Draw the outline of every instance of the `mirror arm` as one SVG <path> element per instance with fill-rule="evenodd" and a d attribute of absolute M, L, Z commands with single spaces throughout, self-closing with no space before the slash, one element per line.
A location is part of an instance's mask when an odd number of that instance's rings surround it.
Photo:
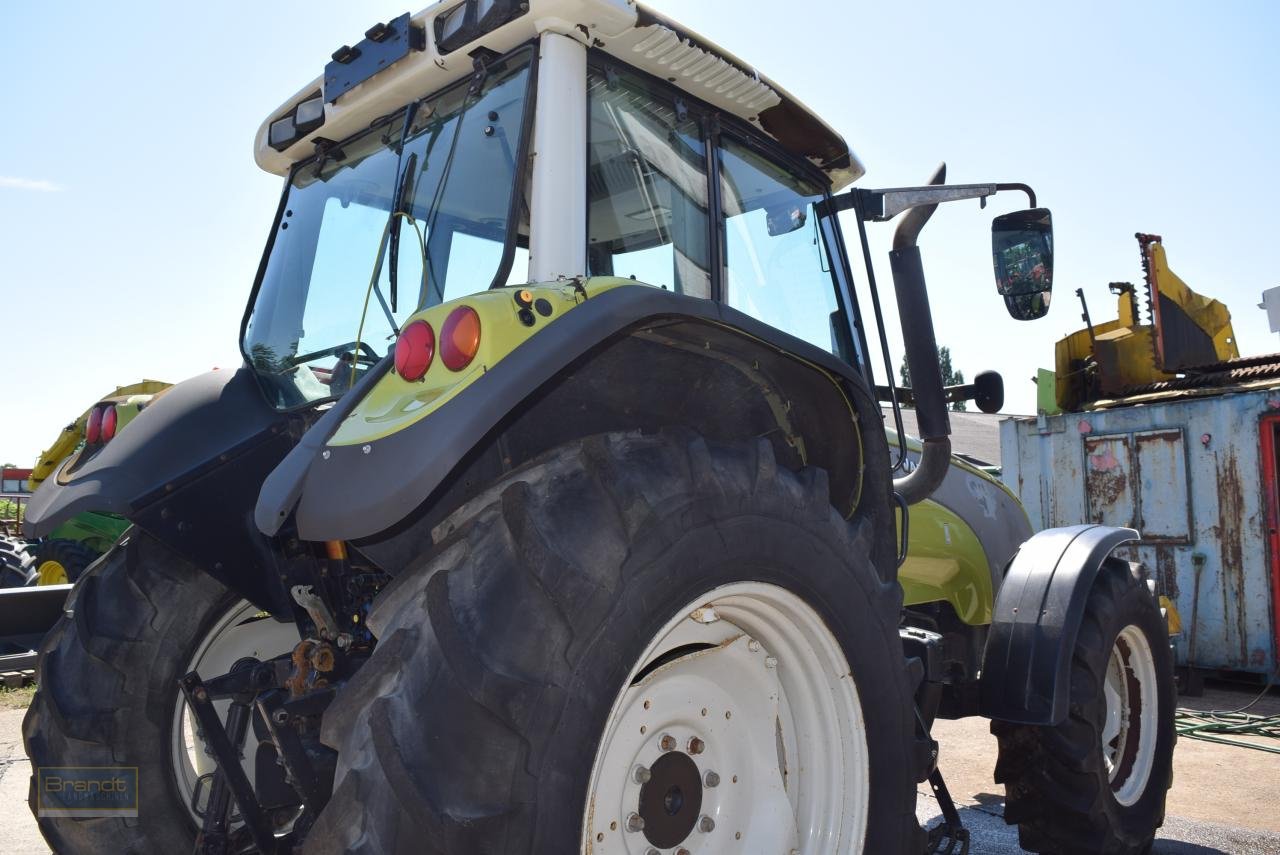
<path fill-rule="evenodd" d="M 1031 208 L 1036 207 L 1036 194 L 1030 186 L 1022 183 L 989 183 L 982 184 L 927 186 L 879 189 L 854 188 L 845 193 L 829 198 L 817 206 L 819 216 L 825 216 L 853 209 L 858 206 L 854 196 L 861 200 L 862 218 L 867 221 L 880 222 L 890 220 L 905 211 L 922 206 L 935 206 L 942 203 L 972 199 L 980 199 L 985 206 L 985 200 L 1001 191 L 1019 191 L 1027 194 Z"/>
<path fill-rule="evenodd" d="M 1000 183 L 995 185 L 997 191 L 1020 191 L 1025 193 L 1028 197 L 1029 202 L 1028 207 L 1033 209 L 1038 207 L 1036 194 L 1030 186 L 1023 183 Z"/>
<path fill-rule="evenodd" d="M 980 392 L 975 383 L 947 386 L 943 388 L 945 402 L 950 404 L 975 400 Z M 914 397 L 909 386 L 894 389 L 899 403 L 908 407 L 914 407 Z M 877 400 L 883 403 L 891 402 L 889 386 L 877 385 L 875 388 Z"/>

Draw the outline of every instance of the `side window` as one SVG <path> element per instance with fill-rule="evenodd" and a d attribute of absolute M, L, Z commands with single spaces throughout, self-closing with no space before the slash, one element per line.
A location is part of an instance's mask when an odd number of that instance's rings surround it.
<path fill-rule="evenodd" d="M 724 281 L 725 301 L 732 307 L 830 352 L 840 353 L 839 334 L 841 321 L 835 290 L 813 206 L 824 198 L 820 187 L 726 136 L 719 150 L 725 262 Z"/>
<path fill-rule="evenodd" d="M 588 190 L 588 266 L 590 274 L 629 277 L 681 293 L 707 298 L 711 295 L 708 255 L 708 194 L 705 149 L 700 127 L 694 118 L 679 118 L 674 104 L 624 76 L 610 80 L 593 69 L 589 75 Z"/>

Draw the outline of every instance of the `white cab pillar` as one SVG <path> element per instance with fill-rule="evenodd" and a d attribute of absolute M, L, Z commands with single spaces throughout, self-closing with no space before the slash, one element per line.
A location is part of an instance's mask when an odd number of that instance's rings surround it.
<path fill-rule="evenodd" d="M 534 125 L 530 212 L 530 247 L 529 274 L 532 282 L 586 274 L 586 140 L 587 136 L 586 47 L 575 39 L 553 32 L 545 32 L 541 35 Z"/>

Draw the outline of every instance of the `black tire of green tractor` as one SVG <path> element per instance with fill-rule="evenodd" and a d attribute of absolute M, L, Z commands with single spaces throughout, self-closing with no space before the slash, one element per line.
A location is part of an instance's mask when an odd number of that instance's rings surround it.
<path fill-rule="evenodd" d="M 81 542 L 68 539 L 55 539 L 41 543 L 37 550 L 34 565 L 38 569 L 42 563 L 52 560 L 62 565 L 67 577 L 67 583 L 75 583 L 86 570 L 100 557 L 101 553 Z"/>
<path fill-rule="evenodd" d="M 30 557 L 23 543 L 5 538 L 0 538 L 0 588 L 24 587 L 34 582 L 34 563 Z"/>
<path fill-rule="evenodd" d="M 1090 593 L 1071 662 L 1071 692 L 1068 718 L 1057 726 L 1045 727 L 993 722 L 991 728 L 1000 746 L 994 780 L 1006 786 L 1005 821 L 1019 826 L 1020 845 L 1027 851 L 1062 855 L 1132 855 L 1149 852 L 1156 831 L 1163 823 L 1167 790 L 1172 785 L 1172 757 L 1175 740 L 1174 715 L 1176 700 L 1172 657 L 1164 617 L 1140 567 L 1114 557 L 1106 559 Z M 1121 630 L 1133 624 L 1145 634 L 1153 656 L 1157 679 L 1156 739 L 1151 773 L 1145 789 L 1133 805 L 1123 806 L 1114 796 L 1103 760 L 1101 736 L 1106 710 L 1103 686 L 1113 645 Z"/>
<path fill-rule="evenodd" d="M 768 441 L 743 447 L 716 445 L 684 432 L 607 434 L 562 446 L 504 478 L 443 522 L 441 543 L 381 592 L 368 621 L 380 641 L 371 659 L 338 696 L 323 718 L 322 739 L 340 752 L 333 796 L 308 835 L 302 851 L 425 855 L 578 852 L 590 774 L 610 707 L 649 640 L 677 611 L 719 585 L 751 579 L 778 584 L 799 595 L 821 614 L 844 650 L 865 706 L 872 786 L 865 851 L 884 854 L 922 851 L 924 839 L 914 815 L 915 785 L 909 763 L 914 735 L 907 674 L 897 627 L 902 593 L 891 577 L 881 578 L 870 563 L 870 524 L 849 524 L 830 504 L 826 472 L 812 468 L 795 473 L 778 467 Z"/>
<path fill-rule="evenodd" d="M 23 723 L 24 744 L 34 770 L 49 766 L 137 766 L 141 795 L 138 818 L 41 818 L 38 825 L 52 849 L 62 855 L 87 855 L 107 852 L 157 855 L 192 852 L 196 825 L 177 792 L 170 743 L 180 673 L 212 623 L 237 600 L 225 587 L 135 528 L 79 581 L 67 605 L 67 612 L 47 635 L 41 650 L 36 692 Z M 33 814 L 39 811 L 34 777 L 29 801 Z"/>

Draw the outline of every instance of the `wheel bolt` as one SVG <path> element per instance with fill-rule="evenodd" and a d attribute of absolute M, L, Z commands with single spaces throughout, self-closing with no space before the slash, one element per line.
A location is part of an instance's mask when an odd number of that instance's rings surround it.
<path fill-rule="evenodd" d="M 705 742 L 696 736 L 690 738 L 687 748 L 689 754 L 694 755 L 700 755 L 705 749 Z"/>
<path fill-rule="evenodd" d="M 771 656 L 765 657 L 765 664 L 766 668 L 772 669 L 776 668 L 777 664 L 777 659 Z"/>
<path fill-rule="evenodd" d="M 646 850 L 645 855 L 661 855 L 660 851 L 651 847 Z"/>
<path fill-rule="evenodd" d="M 676 855 L 691 855 L 688 849 L 681 848 L 677 851 Z"/>
<path fill-rule="evenodd" d="M 645 824 L 644 818 L 635 813 L 631 813 L 627 818 L 626 823 L 626 827 L 629 832 L 638 832 L 643 831 Z"/>
<path fill-rule="evenodd" d="M 709 833 L 715 829 L 715 821 L 709 816 L 705 815 L 701 817 L 699 824 L 699 830 L 705 833 Z"/>
<path fill-rule="evenodd" d="M 754 639 L 748 641 L 747 647 L 750 652 L 758 652 L 761 648 L 760 642 Z"/>
<path fill-rule="evenodd" d="M 659 743 L 661 750 L 668 752 L 675 750 L 678 744 L 676 738 L 669 734 L 663 734 L 660 739 Z"/>
<path fill-rule="evenodd" d="M 648 782 L 651 778 L 651 771 L 646 767 L 642 765 L 637 765 L 633 771 L 633 780 L 637 783 L 642 785 Z"/>
<path fill-rule="evenodd" d="M 709 770 L 705 773 L 704 780 L 705 786 L 709 788 L 717 787 L 720 783 L 720 776 L 715 771 Z"/>

